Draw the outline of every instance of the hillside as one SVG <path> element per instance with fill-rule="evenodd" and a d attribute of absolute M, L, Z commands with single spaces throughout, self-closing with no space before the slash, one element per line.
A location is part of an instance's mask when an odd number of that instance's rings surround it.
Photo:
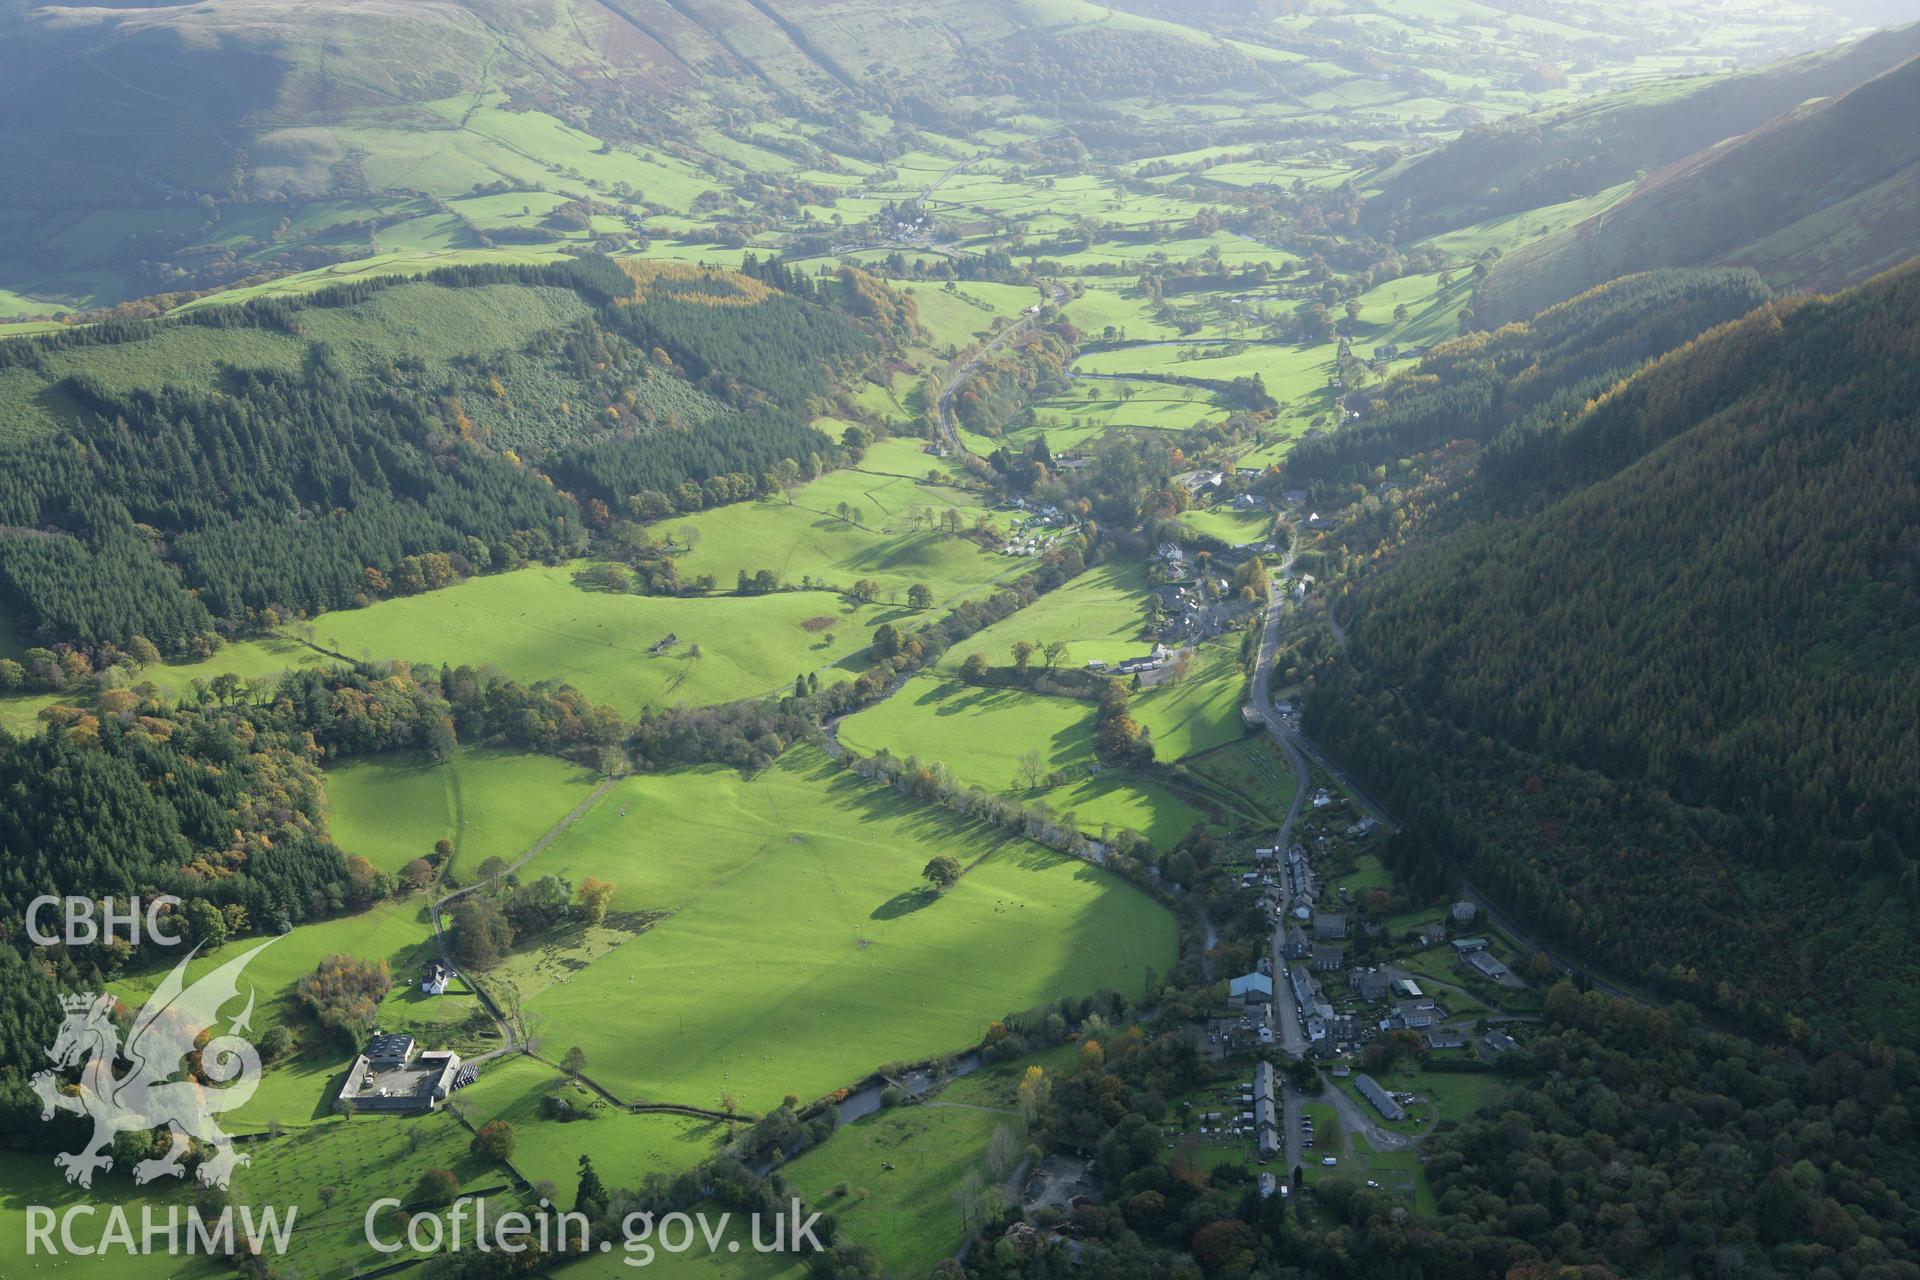
<path fill-rule="evenodd" d="M 34 642 L 123 647 L 139 635 L 169 653 L 203 648 L 205 633 L 447 585 L 470 574 L 578 553 L 588 533 L 638 501 L 652 518 L 751 497 L 783 466 L 810 477 L 837 456 L 809 416 L 875 348 L 875 338 L 826 305 L 729 271 L 592 258 L 546 267 L 450 269 L 418 282 L 343 286 L 299 302 L 271 301 L 195 313 L 177 321 L 110 323 L 0 347 L 0 403 L 7 408 L 0 457 L 0 603 Z"/>
<path fill-rule="evenodd" d="M 1456 141 L 1390 171 L 1366 209 L 1369 225 L 1418 235 L 1597 194 L 1748 132 L 1809 100 L 1843 94 L 1920 53 L 1920 24 L 1883 31 L 1835 49 L 1806 54 L 1740 73 L 1663 80 L 1552 110 L 1471 126 Z"/>
<path fill-rule="evenodd" d="M 1350 630 L 1352 673 L 1333 675 L 1309 725 L 1422 819 L 1441 848 L 1606 964 L 1753 1016 L 1814 1018 L 1837 998 L 1843 1017 L 1905 1009 L 1892 1025 L 1916 1027 L 1911 987 L 1920 840 L 1909 780 L 1920 767 L 1920 601 L 1911 572 L 1920 517 L 1920 266 L 1911 265 L 1835 298 L 1771 304 L 1661 360 L 1562 428 L 1494 442 L 1476 510 L 1360 586 Z M 1800 939 L 1789 960 L 1772 942 L 1786 931 Z"/>
<path fill-rule="evenodd" d="M 1920 252 L 1920 136 L 1887 123 L 1906 118 L 1920 97 L 1920 58 L 1911 60 L 1847 93 L 1788 112 L 1736 140 L 1697 153 L 1653 175 L 1623 202 L 1500 260 L 1475 294 L 1475 318 L 1489 327 L 1526 315 L 1622 274 L 1664 266 L 1712 265 L 1751 266 L 1777 289 L 1830 290 L 1862 279 Z"/>

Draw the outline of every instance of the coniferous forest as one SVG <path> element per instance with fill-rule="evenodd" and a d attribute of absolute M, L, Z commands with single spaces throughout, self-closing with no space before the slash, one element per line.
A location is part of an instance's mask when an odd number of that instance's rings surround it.
<path fill-rule="evenodd" d="M 832 462 L 835 444 L 809 425 L 809 409 L 874 348 L 874 340 L 833 309 L 770 289 L 742 298 L 718 275 L 661 276 L 636 299 L 636 281 L 606 259 L 585 259 L 562 268 L 450 269 L 431 279 L 444 290 L 507 283 L 571 288 L 597 308 L 580 335 L 603 352 L 609 344 L 586 331 L 596 323 L 641 357 L 624 385 L 645 385 L 662 370 L 695 385 L 719 407 L 717 420 L 635 423 L 616 412 L 622 387 L 586 371 L 572 394 L 609 396 L 613 425 L 558 442 L 539 469 L 510 450 L 481 448 L 451 386 L 428 370 L 389 367 L 370 377 L 325 343 L 312 344 L 298 372 L 232 367 L 216 390 L 170 386 L 119 391 L 85 374 L 69 376 L 56 389 L 75 406 L 68 429 L 0 446 L 0 588 L 37 641 L 95 646 L 144 637 L 169 653 L 186 651 L 196 636 L 258 619 L 346 607 L 366 593 L 369 571 L 389 579 L 409 556 L 447 555 L 459 576 L 575 554 L 585 546 L 588 499 L 617 510 L 642 493 L 664 495 L 668 510 L 691 510 L 764 492 L 775 463 L 793 463 L 811 477 Z M 220 328 L 300 332 L 302 314 L 364 302 L 378 286 L 346 286 L 298 303 L 274 301 L 209 313 Z M 139 341 L 150 327 L 123 325 L 93 333 L 7 344 L 7 363 L 31 368 L 37 353 Z M 562 341 L 560 363 L 577 360 Z"/>
<path fill-rule="evenodd" d="M 1434 841 L 1579 941 L 1597 961 L 1773 1024 L 1836 1016 L 1904 1043 L 1920 1025 L 1912 997 L 1917 816 L 1911 790 L 1920 756 L 1920 602 L 1911 573 L 1920 506 L 1915 419 L 1920 273 L 1908 268 L 1835 298 L 1772 303 L 1681 348 L 1563 420 L 1520 419 L 1486 447 L 1473 514 L 1449 513 L 1353 592 L 1347 652 L 1324 651 L 1327 692 L 1310 703 L 1310 726 L 1384 791 L 1435 820 L 1422 841 Z"/>

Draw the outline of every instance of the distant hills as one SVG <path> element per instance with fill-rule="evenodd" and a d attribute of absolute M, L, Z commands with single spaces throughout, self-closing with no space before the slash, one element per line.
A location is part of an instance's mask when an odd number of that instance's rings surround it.
<path fill-rule="evenodd" d="M 1403 239 L 1601 193 L 1755 129 L 1810 100 L 1844 94 L 1920 53 L 1920 23 L 1872 35 L 1832 50 L 1808 54 L 1733 75 L 1666 80 L 1572 105 L 1470 128 L 1449 146 L 1416 158 L 1386 175 L 1367 209 L 1368 222 L 1377 229 L 1393 228 Z"/>
<path fill-rule="evenodd" d="M 1907 126 L 1920 102 L 1920 59 L 1911 59 L 1841 96 L 1800 106 L 1731 141 L 1704 149 L 1654 174 L 1622 202 L 1508 256 L 1496 265 L 1476 293 L 1475 318 L 1486 327 L 1519 318 L 1623 274 L 1669 266 L 1751 266 L 1775 288 L 1821 290 L 1850 284 L 1920 253 L 1920 131 Z"/>

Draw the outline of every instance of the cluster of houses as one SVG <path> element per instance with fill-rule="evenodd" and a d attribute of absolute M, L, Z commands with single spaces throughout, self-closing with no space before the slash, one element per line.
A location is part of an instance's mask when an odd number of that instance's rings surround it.
<path fill-rule="evenodd" d="M 1155 592 L 1162 619 L 1159 634 L 1163 640 L 1186 644 L 1200 642 L 1222 634 L 1237 624 L 1247 611 L 1244 604 L 1232 596 L 1227 578 L 1214 578 L 1204 590 L 1198 582 L 1191 586 L 1171 583 L 1160 586 Z"/>
<path fill-rule="evenodd" d="M 1126 658 L 1110 665 L 1103 659 L 1091 659 L 1086 664 L 1086 669 L 1094 673 L 1123 676 L 1158 671 L 1166 667 L 1176 652 L 1162 644 L 1157 644 L 1148 655 Z"/>
<path fill-rule="evenodd" d="M 1282 850 L 1277 844 L 1253 849 L 1254 869 L 1242 876 L 1242 886 L 1260 895 L 1261 906 L 1274 927 L 1283 969 L 1270 975 L 1264 960 L 1258 972 L 1236 979 L 1229 989 L 1243 1007 L 1264 999 L 1292 999 L 1311 1055 L 1326 1060 L 1355 1050 L 1378 1034 L 1412 1030 L 1433 1050 L 1465 1049 L 1474 1043 L 1467 1030 L 1449 1024 L 1449 1013 L 1424 992 L 1414 977 L 1390 967 L 1350 968 L 1349 941 L 1358 920 L 1345 911 L 1314 909 L 1318 888 L 1311 862 L 1301 844 Z M 1469 971 L 1506 985 L 1524 986 L 1491 952 L 1484 936 L 1453 940 L 1456 962 Z M 1421 947 L 1440 946 L 1449 940 L 1447 924 L 1433 920 L 1416 931 Z M 1478 908 L 1462 901 L 1450 911 L 1454 928 L 1470 927 L 1478 920 Z M 1347 837 L 1365 837 L 1376 828 L 1364 819 L 1344 828 Z M 1329 807 L 1334 797 L 1321 788 L 1310 799 L 1315 810 Z M 1476 1046 L 1489 1059 L 1512 1045 L 1496 1041 Z M 1346 974 L 1345 999 L 1330 998 L 1334 977 Z M 1357 1018 L 1348 1011 L 1357 1009 L 1375 1010 Z M 1271 1017 L 1255 1013 L 1256 1024 Z"/>

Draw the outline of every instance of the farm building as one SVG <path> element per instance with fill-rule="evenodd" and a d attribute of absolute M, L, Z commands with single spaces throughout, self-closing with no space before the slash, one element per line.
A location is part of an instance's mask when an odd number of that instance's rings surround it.
<path fill-rule="evenodd" d="M 1465 954 L 1466 963 L 1478 973 L 1494 981 L 1503 982 L 1509 977 L 1510 972 L 1506 965 L 1485 949 Z"/>
<path fill-rule="evenodd" d="M 444 1050 L 418 1051 L 411 1035 L 376 1032 L 363 1053 L 356 1058 L 336 1099 L 336 1109 L 399 1114 L 437 1110 L 454 1090 L 473 1079 L 470 1069 L 463 1071 L 459 1054 Z"/>
<path fill-rule="evenodd" d="M 1393 1097 L 1368 1075 L 1362 1074 L 1355 1078 L 1355 1086 L 1358 1092 L 1378 1110 L 1383 1117 L 1390 1121 L 1398 1121 L 1406 1119 L 1406 1112 Z"/>

